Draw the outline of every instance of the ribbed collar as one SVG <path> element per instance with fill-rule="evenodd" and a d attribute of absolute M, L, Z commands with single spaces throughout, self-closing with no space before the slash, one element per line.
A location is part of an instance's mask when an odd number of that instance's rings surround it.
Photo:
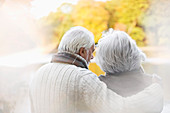
<path fill-rule="evenodd" d="M 58 52 L 57 54 L 53 55 L 51 63 L 66 63 L 70 64 L 75 65 L 78 67 L 84 68 L 88 69 L 87 63 L 85 59 L 79 55 L 78 54 L 74 54 L 69 52 Z"/>

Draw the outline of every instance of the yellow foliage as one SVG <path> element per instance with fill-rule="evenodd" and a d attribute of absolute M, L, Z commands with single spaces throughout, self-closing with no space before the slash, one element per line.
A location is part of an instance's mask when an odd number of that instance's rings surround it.
<path fill-rule="evenodd" d="M 93 0 L 79 0 L 79 1 L 76 5 L 68 4 L 64 4 L 60 7 L 59 7 L 55 13 L 52 13 L 46 17 L 45 17 L 41 19 L 45 30 L 43 31 L 47 32 L 47 36 L 48 40 L 52 41 L 56 41 L 59 43 L 64 33 L 69 29 L 74 26 L 82 26 L 86 28 L 92 32 L 94 34 L 95 38 L 95 42 L 96 44 L 101 37 L 102 35 L 102 32 L 108 29 L 108 28 L 112 28 L 122 30 L 126 32 L 132 36 L 132 38 L 136 40 L 138 45 L 145 45 L 146 43 L 145 33 L 141 24 L 144 14 L 149 6 L 148 0 L 122 0 L 118 1 L 116 0 L 112 0 L 105 2 L 100 2 Z M 64 7 L 68 7 L 69 11 L 64 11 Z"/>
<path fill-rule="evenodd" d="M 114 28 L 115 30 L 126 31 L 127 28 L 125 24 L 120 23 L 116 23 Z"/>
<path fill-rule="evenodd" d="M 107 25 L 109 17 L 109 15 L 105 8 L 103 6 L 104 3 L 102 2 L 96 2 L 92 0 L 86 0 L 88 1 L 83 0 L 79 0 L 81 1 L 76 5 L 72 15 L 74 15 L 73 18 L 74 25 L 78 26 L 82 26 L 88 29 L 92 32 L 94 33 L 95 37 L 95 43 L 97 43 L 102 34 L 100 33 L 107 29 Z"/>
<path fill-rule="evenodd" d="M 90 63 L 89 67 L 89 71 L 90 70 L 98 76 L 100 75 L 104 75 L 105 74 L 96 63 Z"/>

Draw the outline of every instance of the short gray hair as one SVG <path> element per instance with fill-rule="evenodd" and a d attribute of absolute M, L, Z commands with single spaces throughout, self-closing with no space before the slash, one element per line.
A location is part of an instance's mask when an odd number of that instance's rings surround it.
<path fill-rule="evenodd" d="M 103 34 L 101 39 L 99 40 L 98 45 L 96 52 L 96 62 L 104 72 L 113 74 L 116 73 L 128 71 L 131 71 L 135 69 L 139 69 L 142 60 L 144 61 L 146 57 L 144 53 L 138 48 L 135 41 L 126 33 L 122 31 L 118 31 L 111 29 L 108 30 L 110 31 L 103 33 Z"/>
<path fill-rule="evenodd" d="M 58 48 L 59 53 L 60 52 L 64 51 L 73 53 L 74 54 L 78 53 L 81 47 L 83 47 L 87 49 L 89 49 L 94 43 L 94 37 L 93 33 L 89 31 L 85 28 L 80 26 L 75 26 L 77 27 L 73 27 L 64 34 L 64 36 L 63 36 Z"/>

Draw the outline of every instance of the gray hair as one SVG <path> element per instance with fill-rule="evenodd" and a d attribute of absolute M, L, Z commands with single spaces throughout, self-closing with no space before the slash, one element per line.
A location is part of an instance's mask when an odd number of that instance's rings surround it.
<path fill-rule="evenodd" d="M 62 51 L 69 52 L 74 54 L 78 53 L 81 47 L 85 47 L 83 48 L 88 49 L 94 44 L 94 37 L 93 33 L 89 31 L 85 28 L 80 26 L 75 26 L 77 27 L 73 27 L 64 34 L 64 36 L 63 36 L 58 48 L 59 52 L 64 52 Z"/>
<path fill-rule="evenodd" d="M 131 71 L 135 69 L 139 69 L 140 68 L 140 64 L 142 60 L 144 61 L 146 57 L 144 53 L 138 48 L 135 41 L 126 33 L 122 31 L 118 31 L 111 29 L 110 28 L 108 32 L 104 32 L 101 39 L 99 40 L 98 45 L 96 52 L 96 62 L 104 72 L 113 74 L 116 73 L 128 71 Z"/>

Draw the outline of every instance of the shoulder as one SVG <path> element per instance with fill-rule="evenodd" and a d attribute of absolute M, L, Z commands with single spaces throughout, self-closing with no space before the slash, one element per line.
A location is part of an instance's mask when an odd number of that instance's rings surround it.
<path fill-rule="evenodd" d="M 151 74 L 143 73 L 144 76 L 149 77 L 153 79 L 157 79 L 161 80 L 161 77 L 158 75 L 154 73 L 155 74 Z"/>
<path fill-rule="evenodd" d="M 40 71 L 47 70 L 54 69 L 52 70 L 62 69 L 66 69 L 75 70 L 79 70 L 77 69 L 79 68 L 74 65 L 63 63 L 50 63 L 46 64 L 42 66 L 37 70 Z"/>
<path fill-rule="evenodd" d="M 105 83 L 100 80 L 96 74 L 89 70 L 84 68 L 80 68 L 82 69 L 79 69 L 79 73 L 81 77 L 81 81 L 80 79 L 82 86 L 83 84 L 84 89 L 88 90 L 92 89 L 94 91 L 91 91 L 95 93 L 96 89 L 98 91 L 102 90 L 106 90 L 107 87 Z"/>
<path fill-rule="evenodd" d="M 76 72 L 79 76 L 79 82 L 82 86 L 83 84 L 83 87 L 90 87 L 88 88 L 92 87 L 90 88 L 94 87 L 92 88 L 94 89 L 98 87 L 99 89 L 101 85 L 101 87 L 106 87 L 105 83 L 99 80 L 98 76 L 96 74 L 89 70 L 85 68 L 76 67 Z"/>
<path fill-rule="evenodd" d="M 78 75 L 78 78 L 82 80 L 83 81 L 89 80 L 87 81 L 91 82 L 89 81 L 100 81 L 97 75 L 88 69 L 75 66 L 75 65 L 68 64 L 58 63 L 48 63 L 50 64 L 46 64 L 39 68 L 38 72 L 37 70 L 37 74 L 38 74 L 42 73 L 46 71 L 53 70 L 56 72 L 59 72 L 55 70 L 64 70 L 62 71 L 66 70 L 70 72 L 74 72 L 71 74 Z"/>
<path fill-rule="evenodd" d="M 162 78 L 156 74 L 152 74 L 152 79 L 153 83 L 156 83 L 163 84 L 161 83 L 162 79 Z"/>
<path fill-rule="evenodd" d="M 82 78 L 90 78 L 88 77 L 92 78 L 96 78 L 97 77 L 98 79 L 98 76 L 90 70 L 85 68 L 76 67 L 77 73 L 79 73 Z"/>
<path fill-rule="evenodd" d="M 162 79 L 159 75 L 155 74 L 144 74 L 148 77 L 151 78 L 152 83 L 158 83 L 158 84 L 162 85 Z"/>

